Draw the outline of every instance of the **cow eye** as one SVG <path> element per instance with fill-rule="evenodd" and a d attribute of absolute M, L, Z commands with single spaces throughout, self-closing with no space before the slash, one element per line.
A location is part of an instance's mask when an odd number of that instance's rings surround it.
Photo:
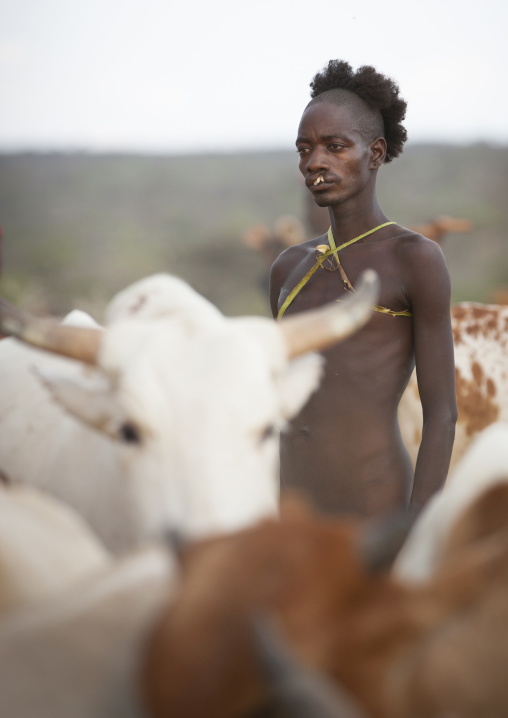
<path fill-rule="evenodd" d="M 274 437 L 276 433 L 276 428 L 274 424 L 269 424 L 271 425 L 266 426 L 262 432 L 260 438 L 262 443 Z"/>
<path fill-rule="evenodd" d="M 141 443 L 141 436 L 139 431 L 137 427 L 132 423 L 126 422 L 120 426 L 119 431 L 121 438 L 125 443 L 136 444 Z"/>

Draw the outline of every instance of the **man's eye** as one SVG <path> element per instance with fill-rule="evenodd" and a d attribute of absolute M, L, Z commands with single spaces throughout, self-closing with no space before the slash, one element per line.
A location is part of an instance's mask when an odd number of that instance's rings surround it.
<path fill-rule="evenodd" d="M 301 156 L 305 154 L 309 151 L 308 148 L 297 148 L 297 153 Z"/>

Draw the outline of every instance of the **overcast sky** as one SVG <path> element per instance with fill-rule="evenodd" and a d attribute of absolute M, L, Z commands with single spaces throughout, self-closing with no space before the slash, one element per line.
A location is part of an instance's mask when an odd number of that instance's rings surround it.
<path fill-rule="evenodd" d="M 508 143 L 507 55 L 508 0 L 358 0 L 349 3 L 342 0 L 141 0 L 0 0 L 0 149 L 69 149 L 192 152 L 264 148 L 293 148 L 300 115 L 309 98 L 309 81 L 332 58 L 347 59 L 355 68 L 368 63 L 395 79 L 409 105 L 406 124 L 411 141 L 435 140 L 465 142 L 480 140 Z"/>

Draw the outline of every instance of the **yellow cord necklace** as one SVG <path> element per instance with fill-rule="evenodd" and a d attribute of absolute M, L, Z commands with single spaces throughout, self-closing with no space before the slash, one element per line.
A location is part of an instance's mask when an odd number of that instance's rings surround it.
<path fill-rule="evenodd" d="M 333 271 L 338 268 L 346 290 L 351 292 L 355 291 L 340 263 L 338 253 L 339 251 L 384 227 L 395 223 L 393 220 L 383 223 L 337 247 L 336 246 L 331 227 L 328 229 L 328 238 L 329 246 L 325 245 L 319 245 L 316 249 L 315 255 L 317 259 L 316 263 L 288 295 L 279 310 L 277 318 L 280 319 L 284 314 L 288 307 L 301 290 L 320 267 Z M 411 317 L 412 313 L 407 311 L 395 312 L 379 305 L 373 305 L 372 309 L 376 311 L 394 316 L 407 316 Z M 331 258 L 332 254 L 337 266 L 331 266 L 325 265 L 326 260 Z"/>

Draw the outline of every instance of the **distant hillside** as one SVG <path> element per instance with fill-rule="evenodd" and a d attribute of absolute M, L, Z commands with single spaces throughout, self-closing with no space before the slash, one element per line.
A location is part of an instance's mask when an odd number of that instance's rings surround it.
<path fill-rule="evenodd" d="M 103 304 L 114 292 L 136 279 L 159 270 L 181 275 L 228 314 L 268 314 L 265 283 L 267 269 L 258 257 L 241 243 L 242 234 L 255 223 L 272 227 L 279 215 L 292 214 L 306 222 L 306 204 L 294 152 L 259 152 L 255 153 L 173 157 L 129 156 L 101 156 L 82 154 L 29 154 L 0 156 L 0 225 L 4 231 L 1 294 L 32 309 L 62 313 L 77 305 L 89 310 L 100 320 Z M 454 299 L 488 300 L 494 287 L 508 284 L 508 255 L 505 248 L 505 235 L 508 224 L 508 148 L 480 144 L 466 147 L 427 145 L 409 145 L 403 156 L 381 170 L 378 183 L 380 202 L 388 215 L 406 226 L 422 223 L 441 214 L 472 219 L 474 226 L 472 233 L 447 237 L 444 249 L 452 277 Z"/>

